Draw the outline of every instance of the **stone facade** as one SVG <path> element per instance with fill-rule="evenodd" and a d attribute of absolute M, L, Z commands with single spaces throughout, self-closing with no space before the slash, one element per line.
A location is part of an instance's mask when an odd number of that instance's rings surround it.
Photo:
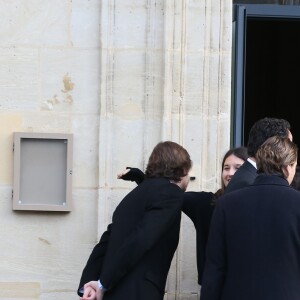
<path fill-rule="evenodd" d="M 81 272 L 90 252 L 111 219 L 112 212 L 124 195 L 134 187 L 134 183 L 117 180 L 115 175 L 127 166 L 134 166 L 144 169 L 149 155 L 155 144 L 162 140 L 172 140 L 181 144 L 190 152 L 193 162 L 192 175 L 197 178 L 189 185 L 189 190 L 215 191 L 220 183 L 220 161 L 230 142 L 231 39 L 232 1 L 190 0 L 50 0 L 12 0 L 0 2 L 1 13 L 0 32 L 0 166 L 0 233 L 2 240 L 0 251 L 0 299 L 12 299 L 70 300 L 77 299 L 76 291 Z M 71 213 L 13 211 L 11 198 L 13 186 L 13 132 L 28 132 L 74 133 L 73 174 L 73 197 L 74 209 Z M 195 252 L 195 231 L 190 220 L 183 215 L 180 244 L 172 265 L 167 284 L 166 299 L 198 299 L 198 291 Z"/>

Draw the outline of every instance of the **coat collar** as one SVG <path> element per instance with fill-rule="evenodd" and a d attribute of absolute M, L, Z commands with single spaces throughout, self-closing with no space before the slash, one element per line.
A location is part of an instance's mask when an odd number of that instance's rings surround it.
<path fill-rule="evenodd" d="M 281 174 L 278 174 L 268 175 L 264 173 L 260 173 L 256 178 L 253 184 L 254 185 L 263 185 L 267 184 L 278 185 L 282 185 L 289 186 L 289 185 L 288 181 L 284 178 L 283 178 Z"/>

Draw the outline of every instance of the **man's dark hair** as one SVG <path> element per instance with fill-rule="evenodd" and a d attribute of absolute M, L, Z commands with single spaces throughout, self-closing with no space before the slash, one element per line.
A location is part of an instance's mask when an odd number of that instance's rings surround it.
<path fill-rule="evenodd" d="M 181 180 L 181 178 L 187 175 L 192 165 L 192 163 L 188 152 L 183 147 L 176 143 L 169 141 L 158 143 L 152 152 L 150 156 L 145 174 L 147 178 L 163 177 L 171 179 L 177 182 Z"/>
<path fill-rule="evenodd" d="M 297 164 L 298 147 L 288 138 L 281 137 L 277 136 L 273 136 L 266 140 L 259 149 L 256 154 L 256 161 L 257 165 L 258 173 L 264 173 L 268 175 L 272 175 L 275 174 L 280 175 L 284 178 L 288 179 L 288 174 L 286 170 L 287 167 Z"/>
<path fill-rule="evenodd" d="M 271 118 L 266 117 L 255 122 L 250 131 L 249 134 L 247 147 L 249 156 L 253 158 L 256 154 L 260 146 L 269 138 L 273 136 L 288 137 L 289 132 L 291 127 L 289 122 L 283 119 Z"/>

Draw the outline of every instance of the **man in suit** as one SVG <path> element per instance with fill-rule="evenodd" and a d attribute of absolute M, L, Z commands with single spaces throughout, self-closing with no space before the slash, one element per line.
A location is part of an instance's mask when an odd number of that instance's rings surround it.
<path fill-rule="evenodd" d="M 207 300 L 299 300 L 300 294 L 300 192 L 289 186 L 295 174 L 297 162 L 297 146 L 287 138 L 275 136 L 268 139 L 261 147 L 256 154 L 258 171 L 258 175 L 253 184 L 225 195 L 218 199 L 211 224 L 207 250 L 206 262 L 200 300 Z"/>
<path fill-rule="evenodd" d="M 277 136 L 288 137 L 292 140 L 292 135 L 290 131 L 291 127 L 288 121 L 283 119 L 271 118 L 264 118 L 257 121 L 252 127 L 249 133 L 247 148 L 249 157 L 245 163 L 238 169 L 230 181 L 226 189 L 225 188 L 225 193 L 228 193 L 246 186 L 253 183 L 257 175 L 257 172 L 255 155 L 260 146 L 270 137 L 277 135 Z"/>
<path fill-rule="evenodd" d="M 80 288 L 84 285 L 82 300 L 98 299 L 111 300 L 121 299 L 140 300 L 163 300 L 165 284 L 172 259 L 178 245 L 181 215 L 181 209 L 184 193 L 190 180 L 188 174 L 191 167 L 191 161 L 188 152 L 178 144 L 168 141 L 159 143 L 154 149 L 150 157 L 145 174 L 147 178 L 125 197 L 119 204 L 114 212 L 111 224 L 92 253 L 83 272 L 80 283 Z"/>

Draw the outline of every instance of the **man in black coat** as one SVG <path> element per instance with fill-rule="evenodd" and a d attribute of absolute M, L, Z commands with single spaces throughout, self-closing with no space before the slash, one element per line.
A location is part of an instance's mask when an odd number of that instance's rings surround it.
<path fill-rule="evenodd" d="M 249 133 L 248 141 L 247 145 L 247 149 L 249 157 L 247 161 L 238 169 L 230 181 L 228 185 L 225 190 L 225 194 L 246 186 L 253 183 L 257 175 L 257 172 L 255 155 L 260 146 L 270 137 L 275 136 L 289 137 L 292 141 L 292 135 L 290 131 L 291 127 L 288 121 L 283 119 L 271 118 L 264 118 L 257 121 L 252 127 Z"/>
<path fill-rule="evenodd" d="M 142 300 L 163 300 L 165 284 L 172 259 L 178 245 L 182 205 L 184 192 L 187 187 L 189 180 L 188 173 L 191 167 L 191 160 L 186 150 L 176 143 L 170 142 L 164 142 L 157 145 L 150 156 L 146 171 L 146 179 L 123 199 L 117 207 L 113 215 L 112 223 L 102 237 L 100 242 L 94 249 L 82 274 L 79 290 L 84 284 L 84 292 L 81 299 L 95 299 L 114 300 L 119 299 Z"/>
<path fill-rule="evenodd" d="M 290 184 L 294 176 L 297 163 L 297 146 L 287 138 L 275 136 L 268 139 L 261 147 L 256 154 L 258 174 L 253 184 L 225 195 L 218 199 L 211 224 L 206 256 L 206 260 L 200 300 L 300 300 L 300 192 L 291 187 Z"/>

